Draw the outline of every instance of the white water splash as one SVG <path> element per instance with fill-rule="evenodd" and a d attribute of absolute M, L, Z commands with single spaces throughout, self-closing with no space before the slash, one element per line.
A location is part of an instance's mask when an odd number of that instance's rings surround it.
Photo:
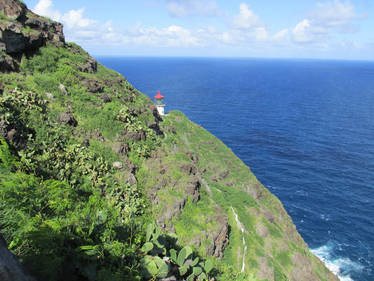
<path fill-rule="evenodd" d="M 327 267 L 342 281 L 354 281 L 351 276 L 346 271 L 354 271 L 358 272 L 363 270 L 363 266 L 350 260 L 349 258 L 332 258 L 331 253 L 334 247 L 331 242 L 327 244 L 315 249 L 311 249 L 311 252 L 324 262 Z"/>
<path fill-rule="evenodd" d="M 245 255 L 247 251 L 247 247 L 244 236 L 244 230 L 245 232 L 243 225 L 240 221 L 237 214 L 236 213 L 232 206 L 231 207 L 232 211 L 233 211 L 238 228 L 241 230 L 242 234 L 242 239 L 244 251 L 243 252 L 243 260 L 242 265 L 241 272 L 244 272 L 246 264 L 245 263 Z"/>

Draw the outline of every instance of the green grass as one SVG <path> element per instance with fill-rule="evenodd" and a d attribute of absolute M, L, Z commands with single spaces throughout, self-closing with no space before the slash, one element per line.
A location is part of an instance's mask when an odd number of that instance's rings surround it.
<path fill-rule="evenodd" d="M 289 251 L 281 251 L 276 257 L 276 259 L 283 267 L 288 268 L 293 264 L 290 257 L 292 253 Z"/>
<path fill-rule="evenodd" d="M 211 245 L 211 241 L 203 239 L 206 237 L 202 233 L 203 231 L 207 233 L 214 233 L 219 226 L 217 222 L 213 219 L 217 212 L 213 204 L 206 199 L 200 201 L 195 204 L 189 199 L 183 211 L 177 219 L 175 218 L 173 219 L 173 223 L 175 227 L 177 235 L 183 244 L 189 244 L 189 243 L 193 237 L 200 236 L 203 243 L 198 251 L 201 255 L 206 256 L 205 250 L 208 245 Z"/>
<path fill-rule="evenodd" d="M 4 87 L 4 94 L 0 99 L 0 117 L 25 132 L 22 138 L 25 144 L 8 143 L 0 139 L 0 197 L 0 226 L 13 250 L 18 251 L 21 258 L 30 270 L 43 280 L 65 278 L 61 271 L 70 269 L 63 264 L 70 258 L 74 259 L 83 275 L 87 273 L 89 266 L 95 267 L 95 274 L 85 280 L 118 280 L 125 276 L 139 280 L 141 276 L 138 271 L 141 255 L 139 249 L 144 241 L 144 222 L 155 221 L 179 200 L 186 198 L 186 186 L 203 178 L 210 188 L 202 184 L 200 188 L 200 198 L 195 203 L 189 198 L 181 213 L 165 222 L 167 229 L 175 229 L 180 247 L 200 239 L 201 245 L 195 249 L 197 254 L 206 258 L 206 248 L 212 245 L 211 238 L 207 239 L 205 233 L 214 234 L 220 226 L 218 222 L 226 216 L 230 227 L 229 242 L 222 260 L 213 258 L 218 280 L 256 280 L 255 276 L 261 268 L 260 258 L 267 258 L 276 280 L 286 280 L 293 268 L 291 257 L 297 251 L 309 257 L 316 273 L 322 279 L 329 274 L 326 268 L 313 257 L 303 243 L 283 234 L 293 223 L 284 211 L 280 201 L 261 185 L 247 166 L 227 147 L 213 135 L 200 126 L 191 122 L 181 112 L 173 111 L 159 124 L 166 136 L 157 136 L 147 125 L 155 121 L 151 108 L 152 104 L 149 98 L 139 92 L 119 74 L 99 64 L 97 73 L 82 73 L 77 67 L 87 62 L 89 55 L 77 45 L 70 43 L 66 48 L 49 45 L 40 49 L 36 56 L 22 59 L 21 72 L 1 75 L 0 82 Z M 129 161 L 136 172 L 137 184 L 130 186 L 126 183 L 129 171 L 123 172 L 111 168 L 113 161 Z M 111 101 L 105 104 L 101 99 L 102 93 L 89 93 L 83 81 L 88 79 L 95 80 L 104 85 L 104 93 L 110 96 Z M 249 248 L 245 254 L 246 270 L 241 274 L 243 247 L 242 241 L 243 235 L 237 225 L 231 207 L 235 210 L 245 229 L 244 238 Z M 59 113 L 71 112 L 78 122 L 77 128 L 58 124 Z M 126 130 L 135 131 L 143 130 L 146 134 L 146 141 L 135 141 L 123 135 Z M 114 148 L 121 143 L 129 144 L 130 151 L 128 156 L 118 155 Z M 260 223 L 270 231 L 268 237 L 260 237 L 255 230 Z M 256 188 L 261 192 L 261 198 L 254 199 L 248 190 Z M 198 170 L 196 176 L 183 169 L 187 165 L 191 165 Z M 66 85 L 69 95 L 62 93 L 58 84 Z M 55 97 L 44 104 L 46 93 L 51 93 Z M 85 149 L 81 145 L 86 137 L 91 145 Z M 191 152 L 199 157 L 197 163 L 190 159 Z M 273 216 L 273 223 L 265 217 L 269 211 Z M 277 245 L 284 245 L 281 252 Z M 97 138 L 101 133 L 105 140 Z M 14 88 L 19 89 L 14 93 L 10 93 Z M 124 113 L 128 119 L 121 119 Z"/>

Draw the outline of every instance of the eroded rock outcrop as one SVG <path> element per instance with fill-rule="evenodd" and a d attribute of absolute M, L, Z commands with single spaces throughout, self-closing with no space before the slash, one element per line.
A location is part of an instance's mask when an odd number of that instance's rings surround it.
<path fill-rule="evenodd" d="M 2 16 L 0 19 L 0 71 L 5 72 L 18 71 L 20 61 L 23 55 L 31 55 L 47 43 L 50 43 L 59 46 L 65 45 L 65 39 L 63 33 L 63 25 L 59 23 L 43 17 L 41 17 L 28 10 L 24 4 L 17 0 L 0 0 L 0 13 Z"/>

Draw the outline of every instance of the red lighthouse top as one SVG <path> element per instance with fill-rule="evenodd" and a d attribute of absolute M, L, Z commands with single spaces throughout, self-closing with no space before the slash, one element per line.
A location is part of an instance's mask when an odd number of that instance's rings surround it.
<path fill-rule="evenodd" d="M 165 97 L 161 95 L 159 90 L 158 93 L 154 98 L 157 99 L 161 99 Z"/>

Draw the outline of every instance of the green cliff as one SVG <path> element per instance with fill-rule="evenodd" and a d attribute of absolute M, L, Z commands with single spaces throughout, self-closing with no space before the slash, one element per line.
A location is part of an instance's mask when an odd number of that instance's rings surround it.
<path fill-rule="evenodd" d="M 339 280 L 309 250 L 279 200 L 261 184 L 246 165 L 231 152 L 221 141 L 176 110 L 166 116 L 159 116 L 155 107 L 149 98 L 135 89 L 125 78 L 98 63 L 77 45 L 65 42 L 60 24 L 38 16 L 29 11 L 21 2 L 13 0 L 0 0 L 0 215 L 0 231 L 9 248 L 31 275 L 37 280 L 257 280 Z M 0 278 L 2 263 L 0 255 Z"/>

